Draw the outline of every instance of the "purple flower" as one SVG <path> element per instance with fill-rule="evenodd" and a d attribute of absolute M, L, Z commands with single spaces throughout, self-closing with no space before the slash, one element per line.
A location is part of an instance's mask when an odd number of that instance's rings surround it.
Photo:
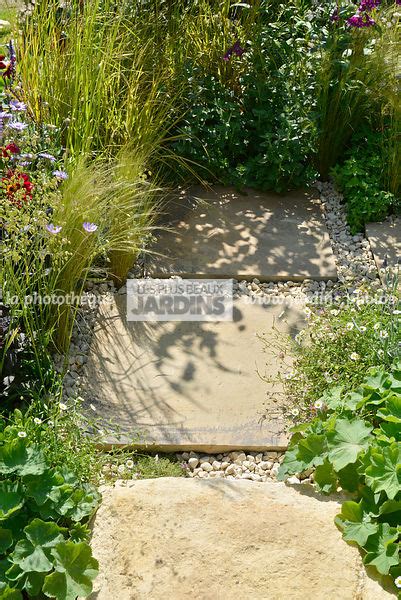
<path fill-rule="evenodd" d="M 11 110 L 16 112 L 25 111 L 26 109 L 27 108 L 25 103 L 15 100 L 11 100 L 10 102 L 10 106 Z"/>
<path fill-rule="evenodd" d="M 347 19 L 347 23 L 352 27 L 361 28 L 373 26 L 376 24 L 374 20 L 366 13 L 362 14 L 356 14 L 351 17 Z"/>
<path fill-rule="evenodd" d="M 45 159 L 47 159 L 52 163 L 54 163 L 56 160 L 56 158 L 52 155 L 48 153 L 44 152 L 40 152 L 39 154 L 38 152 L 38 157 Z"/>
<path fill-rule="evenodd" d="M 239 57 L 240 57 L 244 54 L 245 50 L 245 49 L 241 47 L 239 40 L 237 40 L 234 44 L 232 48 L 233 52 Z"/>
<path fill-rule="evenodd" d="M 330 18 L 330 19 L 332 22 L 336 22 L 340 20 L 339 11 L 338 6 L 333 12 Z"/>
<path fill-rule="evenodd" d="M 20 122 L 10 122 L 9 124 L 8 122 L 8 127 L 17 131 L 21 131 L 25 130 L 28 126 L 27 124 Z"/>
<path fill-rule="evenodd" d="M 11 113 L 5 112 L 6 111 L 1 111 L 0 114 L 0 119 L 8 119 L 12 117 Z"/>
<path fill-rule="evenodd" d="M 239 40 L 237 40 L 233 45 L 232 47 L 228 48 L 228 49 L 224 55 L 223 58 L 224 61 L 228 62 L 233 54 L 233 53 L 240 57 L 244 54 L 245 50 L 240 44 Z"/>
<path fill-rule="evenodd" d="M 97 229 L 98 228 L 96 224 L 89 222 L 84 222 L 83 225 L 84 230 L 89 233 L 95 232 Z"/>
<path fill-rule="evenodd" d="M 62 229 L 62 227 L 60 226 L 56 226 L 52 223 L 46 225 L 46 229 L 52 234 L 58 234 Z"/>
<path fill-rule="evenodd" d="M 68 179 L 68 174 L 64 171 L 60 170 L 56 170 L 52 172 L 52 175 L 56 177 L 56 178 L 60 180 L 64 180 Z"/>
<path fill-rule="evenodd" d="M 361 2 L 358 9 L 360 12 L 367 11 L 367 12 L 373 10 L 381 4 L 381 0 L 361 0 Z"/>

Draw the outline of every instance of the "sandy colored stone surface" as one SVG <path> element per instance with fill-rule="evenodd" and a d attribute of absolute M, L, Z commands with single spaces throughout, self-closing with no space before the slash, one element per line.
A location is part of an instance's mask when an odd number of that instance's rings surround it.
<path fill-rule="evenodd" d="M 362 567 L 359 552 L 344 542 L 332 521 L 339 508 L 337 502 L 318 499 L 302 485 L 296 490 L 279 483 L 255 483 L 247 481 L 199 480 L 166 478 L 131 482 L 129 488 L 117 487 L 106 491 L 94 524 L 93 551 L 100 563 L 100 571 L 91 600 L 306 600 L 382 600 L 394 598 L 374 581 L 368 580 Z"/>
<path fill-rule="evenodd" d="M 369 241 L 376 264 L 379 270 L 383 267 L 383 263 L 386 258 L 389 267 L 396 267 L 401 258 L 401 217 L 394 219 L 389 219 L 381 223 L 371 223 L 366 226 L 366 235 Z"/>
<path fill-rule="evenodd" d="M 162 232 L 154 251 L 161 254 L 150 258 L 150 274 L 155 277 L 165 277 L 175 273 L 184 277 L 197 276 L 277 281 L 284 280 L 303 280 L 308 277 L 317 280 L 335 280 L 337 276 L 333 253 L 321 210 L 314 194 L 298 191 L 282 196 L 272 193 L 267 194 L 248 189 L 241 195 L 233 189 L 215 187 L 212 192 L 199 188 L 193 188 L 185 195 L 176 198 L 168 208 L 171 231 Z"/>
<path fill-rule="evenodd" d="M 260 376 L 276 376 L 279 368 L 278 359 L 266 351 L 258 335 L 265 333 L 270 347 L 277 337 L 271 326 L 275 323 L 278 330 L 295 336 L 302 323 L 302 307 L 263 306 L 238 299 L 234 303 L 234 320 L 230 322 L 175 322 L 158 323 L 126 322 L 126 297 L 118 295 L 108 304 L 102 304 L 87 365 L 85 381 L 85 398 L 97 408 L 97 415 L 116 424 L 129 443 L 137 433 L 136 442 L 141 445 L 148 444 L 167 450 L 201 449 L 209 452 L 230 449 L 259 449 L 286 446 L 285 424 L 282 415 L 282 387 L 277 383 L 266 383 Z"/>

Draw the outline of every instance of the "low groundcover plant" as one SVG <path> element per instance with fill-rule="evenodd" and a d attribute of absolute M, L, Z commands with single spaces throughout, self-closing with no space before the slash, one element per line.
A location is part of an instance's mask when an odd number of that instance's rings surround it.
<path fill-rule="evenodd" d="M 65 468 L 52 467 L 46 459 L 40 446 L 30 441 L 26 432 L 15 426 L 6 426 L 2 421 L 0 429 L 0 471 L 2 478 L 0 486 L 0 594 L 3 599 L 22 599 L 24 591 L 31 597 L 36 597 L 42 592 L 48 597 L 64 600 L 72 600 L 79 596 L 86 596 L 92 591 L 92 581 L 97 574 L 98 564 L 91 554 L 87 522 L 99 504 L 100 496 L 95 487 L 88 483 L 81 483 L 73 472 Z"/>
<path fill-rule="evenodd" d="M 325 494 L 341 490 L 351 495 L 350 499 L 344 502 L 336 521 L 346 541 L 358 545 L 362 550 L 365 564 L 376 568 L 381 575 L 391 575 L 396 586 L 401 588 L 400 537 L 401 509 L 401 364 L 397 363 L 389 372 L 379 368 L 372 368 L 362 384 L 355 391 L 344 386 L 336 386 L 329 389 L 315 403 L 315 418 L 310 422 L 294 427 L 290 445 L 280 469 L 279 478 L 284 481 L 290 474 L 313 470 L 313 479 L 318 490 Z"/>

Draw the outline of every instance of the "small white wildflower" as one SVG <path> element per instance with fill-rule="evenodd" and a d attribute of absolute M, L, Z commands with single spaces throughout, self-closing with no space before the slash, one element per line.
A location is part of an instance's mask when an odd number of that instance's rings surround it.
<path fill-rule="evenodd" d="M 379 330 L 381 326 L 381 324 L 380 323 L 376 323 L 373 328 L 375 331 Z"/>
<path fill-rule="evenodd" d="M 22 438 L 26 438 L 27 436 L 26 432 L 24 431 L 19 431 L 18 433 L 18 437 Z"/>
<path fill-rule="evenodd" d="M 334 316 L 338 316 L 340 312 L 338 309 L 332 309 L 330 312 L 330 314 Z"/>
<path fill-rule="evenodd" d="M 36 417 L 34 418 L 34 422 L 36 425 L 40 425 L 42 422 L 42 420 L 40 418 Z"/>
<path fill-rule="evenodd" d="M 67 406 L 66 404 L 62 403 L 61 404 L 60 402 L 59 407 L 61 411 L 66 411 L 68 407 Z"/>
<path fill-rule="evenodd" d="M 348 322 L 346 325 L 346 329 L 349 331 L 353 330 L 354 328 L 354 323 L 352 322 Z"/>
<path fill-rule="evenodd" d="M 324 403 L 323 401 L 319 399 L 320 400 L 316 400 L 313 406 L 314 406 L 315 409 L 319 410 L 323 409 L 324 405 Z"/>
<path fill-rule="evenodd" d="M 401 576 L 398 576 L 394 581 L 395 585 L 398 589 L 401 589 Z"/>
<path fill-rule="evenodd" d="M 125 465 L 122 464 L 118 466 L 117 470 L 120 474 L 124 472 L 125 470 Z"/>
<path fill-rule="evenodd" d="M 128 460 L 127 460 L 125 464 L 128 469 L 132 469 L 134 466 L 134 462 L 130 459 Z"/>
<path fill-rule="evenodd" d="M 384 351 L 383 349 L 379 349 L 377 352 L 378 356 L 384 356 Z"/>
<path fill-rule="evenodd" d="M 355 352 L 353 352 L 352 354 L 351 352 L 350 359 L 354 361 L 358 361 L 360 358 L 359 354 Z"/>
<path fill-rule="evenodd" d="M 379 333 L 379 337 L 383 339 L 384 339 L 388 338 L 388 334 L 389 335 L 387 331 L 383 330 L 382 329 Z"/>
<path fill-rule="evenodd" d="M 367 327 L 365 326 L 360 326 L 359 329 L 360 332 L 363 333 L 367 331 Z"/>
<path fill-rule="evenodd" d="M 294 378 L 295 374 L 295 373 L 296 372 L 292 371 L 285 374 L 285 379 L 290 380 Z"/>

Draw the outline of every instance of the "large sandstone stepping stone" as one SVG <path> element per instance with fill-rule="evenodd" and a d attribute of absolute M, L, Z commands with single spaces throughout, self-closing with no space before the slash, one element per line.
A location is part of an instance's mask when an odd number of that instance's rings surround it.
<path fill-rule="evenodd" d="M 401 260 L 401 217 L 393 220 L 388 220 L 381 223 L 371 223 L 366 226 L 366 234 L 369 241 L 376 264 L 381 271 L 385 258 L 389 267 L 396 267 Z"/>
<path fill-rule="evenodd" d="M 212 277 L 267 280 L 271 281 L 290 280 L 299 281 L 308 278 L 319 280 L 337 279 L 337 273 L 329 236 L 317 198 L 317 194 L 302 191 L 292 192 L 284 196 L 248 190 L 241 195 L 232 189 L 215 187 L 212 191 L 195 188 L 175 199 L 168 207 L 171 229 L 160 234 L 149 265 L 150 274 L 154 277 L 167 277 L 174 274 L 184 277 Z"/>
<path fill-rule="evenodd" d="M 266 333 L 268 345 L 277 337 L 271 326 L 276 322 L 278 330 L 294 336 L 300 328 L 302 321 L 301 307 L 269 306 L 252 305 L 241 299 L 234 301 L 234 322 L 168 322 L 160 323 L 126 322 L 126 296 L 116 296 L 109 305 L 103 303 L 90 352 L 85 379 L 85 395 L 97 409 L 97 413 L 106 421 L 111 419 L 121 430 L 120 441 L 131 442 L 135 434 L 137 445 L 152 445 L 165 450 L 196 448 L 211 452 L 227 449 L 245 449 L 285 448 L 287 443 L 286 428 L 281 409 L 281 384 L 264 382 L 260 376 L 276 376 L 279 367 L 277 359 L 265 352 L 265 347 L 257 335 Z"/>
<path fill-rule="evenodd" d="M 332 521 L 340 509 L 336 501 L 318 498 L 303 485 L 296 490 L 279 483 L 256 483 L 247 481 L 205 480 L 164 478 L 129 483 L 129 487 L 108 488 L 94 523 L 92 546 L 94 554 L 100 562 L 100 571 L 91 600 L 189 600 L 375 600 L 389 600 L 395 597 L 366 575 L 358 550 L 346 544 Z"/>

